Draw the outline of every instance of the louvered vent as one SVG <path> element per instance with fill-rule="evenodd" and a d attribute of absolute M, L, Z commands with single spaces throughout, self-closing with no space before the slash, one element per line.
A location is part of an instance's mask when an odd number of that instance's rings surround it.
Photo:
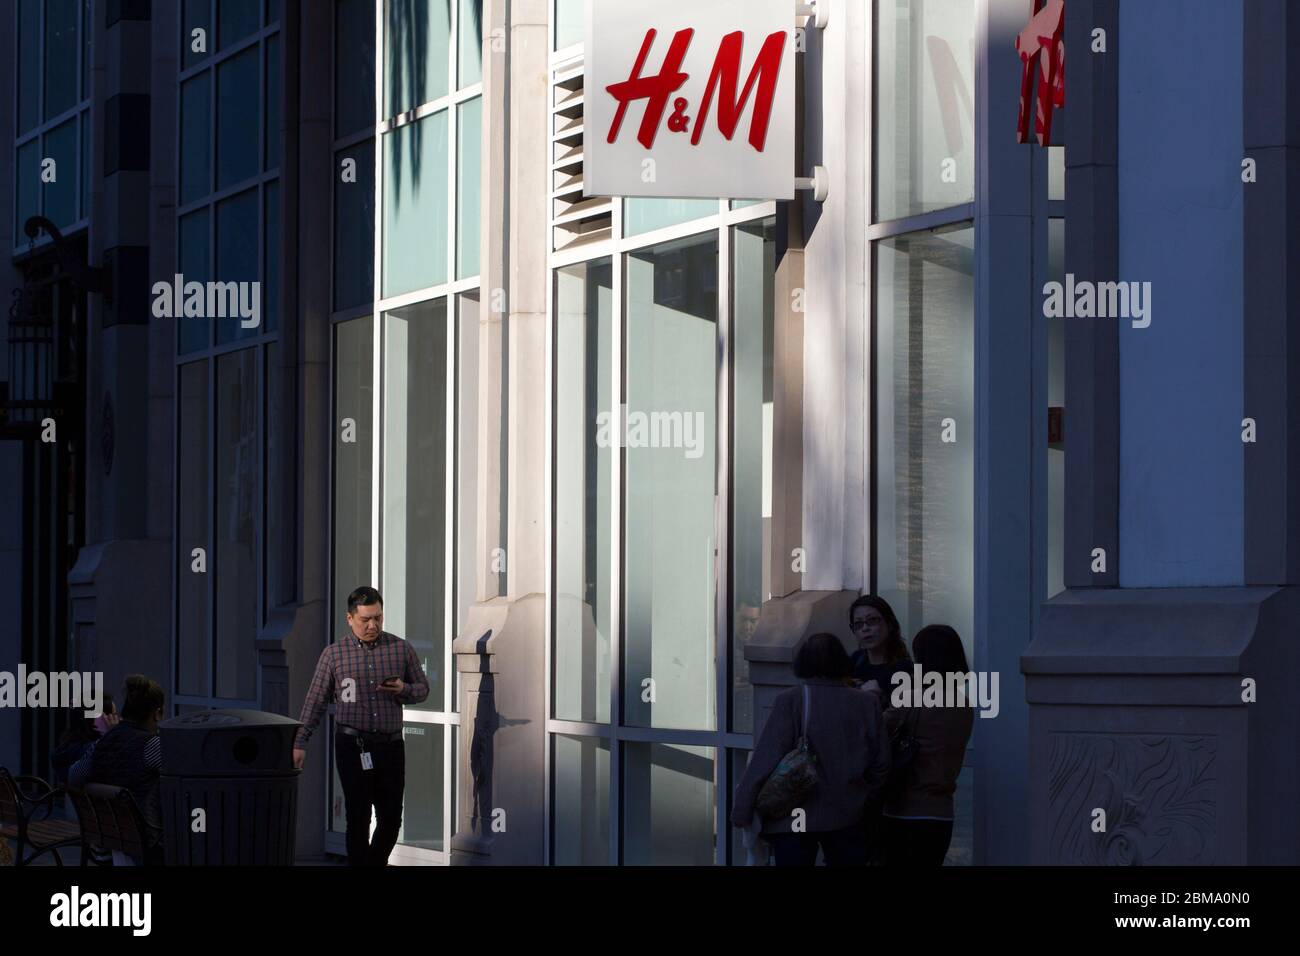
<path fill-rule="evenodd" d="M 583 199 L 584 112 L 583 65 L 580 57 L 555 66 L 552 71 L 551 93 L 551 204 L 553 249 L 557 251 L 611 238 L 613 201 L 606 198 Z"/>

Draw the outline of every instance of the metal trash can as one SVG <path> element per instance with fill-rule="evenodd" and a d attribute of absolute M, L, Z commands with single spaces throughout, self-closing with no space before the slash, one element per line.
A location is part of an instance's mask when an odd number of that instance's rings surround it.
<path fill-rule="evenodd" d="M 292 749 L 299 722 L 279 714 L 237 709 L 218 709 L 189 713 L 159 723 L 162 759 L 160 789 L 164 827 L 165 860 L 168 865 L 293 865 L 295 856 L 296 800 L 299 771 L 293 769 Z"/>

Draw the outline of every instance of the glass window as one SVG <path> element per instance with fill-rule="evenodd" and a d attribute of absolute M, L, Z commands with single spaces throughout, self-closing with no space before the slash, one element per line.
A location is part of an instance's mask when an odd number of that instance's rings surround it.
<path fill-rule="evenodd" d="M 446 481 L 449 454 L 448 409 L 449 386 L 447 301 L 442 298 L 386 313 L 384 335 L 383 590 L 385 601 L 385 629 L 411 642 L 431 683 L 428 698 L 414 709 L 442 711 L 444 700 L 444 668 L 447 623 L 447 539 L 448 491 Z"/>
<path fill-rule="evenodd" d="M 444 110 L 417 122 L 406 125 L 384 137 L 383 295 L 391 296 L 444 283 L 447 279 L 448 113 Z"/>
<path fill-rule="evenodd" d="M 216 280 L 225 283 L 252 283 L 259 280 L 258 191 L 255 187 L 218 204 L 216 236 Z M 221 344 L 260 336 L 264 330 L 263 325 L 245 327 L 244 322 L 253 318 L 243 319 L 240 312 L 227 306 L 225 318 L 209 315 L 209 319 L 215 324 L 217 343 Z M 254 304 L 249 292 L 241 288 L 238 294 L 241 302 Z M 265 315 L 259 319 L 264 323 Z"/>
<path fill-rule="evenodd" d="M 266 21 L 268 25 L 274 24 L 280 19 L 281 11 L 281 5 L 280 0 L 267 0 L 266 7 Z"/>
<path fill-rule="evenodd" d="M 771 593 L 770 568 L 772 500 L 773 358 L 775 250 L 775 218 L 770 218 L 733 229 L 733 385 L 734 389 L 732 455 L 732 692 L 731 715 L 733 731 L 744 733 L 753 731 L 753 696 L 744 651 L 757 626 L 762 606 Z"/>
<path fill-rule="evenodd" d="M 279 167 L 280 159 L 281 131 L 280 111 L 281 107 L 281 87 L 279 45 L 278 35 L 266 39 L 266 67 L 265 141 L 266 145 L 265 170 L 274 170 Z"/>
<path fill-rule="evenodd" d="M 483 45 L 482 14 L 483 0 L 459 0 L 458 24 L 459 32 L 458 54 L 459 88 L 465 88 L 480 82 L 482 78 L 482 51 Z"/>
<path fill-rule="evenodd" d="M 633 236 L 659 229 L 717 215 L 719 207 L 717 199 L 706 199 L 629 198 L 624 200 L 624 216 L 623 231 L 625 236 Z"/>
<path fill-rule="evenodd" d="M 570 46 L 584 42 L 585 24 L 585 0 L 555 0 L 555 50 L 563 50 Z"/>
<path fill-rule="evenodd" d="M 223 49 L 256 32 L 259 28 L 260 8 L 260 0 L 217 0 L 219 35 L 219 48 Z"/>
<path fill-rule="evenodd" d="M 185 68 L 192 66 L 201 60 L 214 49 L 210 17 L 211 17 L 210 0 L 184 0 L 182 45 L 183 63 Z M 200 52 L 193 49 L 198 41 L 195 35 L 196 30 L 203 30 L 203 46 L 206 52 Z"/>
<path fill-rule="evenodd" d="M 925 624 L 950 624 L 961 635 L 968 659 L 973 661 L 974 539 L 974 370 L 973 227 L 963 225 L 942 230 L 910 234 L 879 242 L 876 247 L 877 371 L 877 591 L 895 609 L 904 635 L 912 636 Z"/>
<path fill-rule="evenodd" d="M 553 862 L 557 865 L 605 866 L 610 863 L 609 842 L 610 821 L 609 816 L 610 745 L 608 740 L 599 738 L 553 735 L 554 752 L 553 843 Z"/>
<path fill-rule="evenodd" d="M 440 724 L 416 723 L 407 721 L 403 728 L 405 756 L 405 783 L 403 809 L 398 841 L 402 845 L 441 851 L 445 848 L 444 833 L 444 726 Z"/>
<path fill-rule="evenodd" d="M 279 180 L 272 180 L 264 186 L 264 212 L 265 234 L 262 290 L 263 294 L 262 323 L 261 331 L 274 332 L 278 329 L 278 319 L 280 308 L 280 290 L 281 218 L 279 196 Z"/>
<path fill-rule="evenodd" d="M 217 682 L 216 695 L 223 698 L 250 699 L 256 696 L 256 644 L 260 583 L 255 548 L 256 518 L 261 470 L 258 443 L 258 390 L 255 349 L 244 349 L 217 358 L 216 415 L 216 468 L 214 494 L 216 505 L 215 578 Z"/>
<path fill-rule="evenodd" d="M 16 245 L 25 246 L 29 241 L 24 231 L 24 225 L 27 219 L 40 214 L 41 192 L 43 185 L 41 181 L 41 167 L 40 142 L 37 138 L 20 147 L 17 152 L 17 168 L 18 192 L 17 215 L 14 232 Z"/>
<path fill-rule="evenodd" d="M 217 189 L 221 190 L 256 175 L 259 169 L 258 156 L 259 149 L 258 126 L 259 119 L 255 105 L 258 101 L 259 75 L 257 49 L 251 48 L 220 64 L 217 71 Z"/>
<path fill-rule="evenodd" d="M 179 395 L 177 445 L 177 579 L 178 693 L 205 696 L 210 693 L 211 670 L 208 650 L 209 608 L 208 574 L 194 571 L 194 549 L 203 548 L 206 565 L 212 558 L 208 537 L 210 497 L 209 489 L 208 362 L 201 361 L 181 366 L 179 372 Z"/>
<path fill-rule="evenodd" d="M 54 160 L 54 180 L 42 184 L 46 215 L 56 226 L 66 227 L 77 221 L 77 188 L 79 177 L 77 167 L 77 119 L 71 119 L 45 134 L 45 148 L 43 160 Z"/>
<path fill-rule="evenodd" d="M 204 207 L 180 219 L 178 260 L 180 272 L 186 285 L 192 282 L 206 283 L 210 276 L 210 216 L 208 208 Z M 179 351 L 183 354 L 206 348 L 210 341 L 211 322 L 202 315 L 188 316 L 183 314 L 173 319 L 179 324 L 178 337 Z"/>
<path fill-rule="evenodd" d="M 346 631 L 346 597 L 356 586 L 375 583 L 372 568 L 372 522 L 374 357 L 373 320 L 369 316 L 337 324 L 335 328 L 334 385 L 334 445 L 333 590 L 330 620 L 335 635 Z"/>
<path fill-rule="evenodd" d="M 373 0 L 340 0 L 336 8 L 336 65 L 335 80 L 336 136 L 340 138 L 375 126 L 375 8 Z"/>
<path fill-rule="evenodd" d="M 391 117 L 448 95 L 451 17 L 450 8 L 451 0 L 386 0 L 385 73 L 386 99 L 386 117 Z"/>
<path fill-rule="evenodd" d="M 718 237 L 712 233 L 636 251 L 626 259 L 626 508 L 624 532 L 625 719 L 635 726 L 713 729 L 716 723 L 714 662 L 717 528 L 715 468 Z M 624 428 L 610 420 L 604 439 L 617 441 Z"/>
<path fill-rule="evenodd" d="M 78 80 L 80 0 L 45 0 L 45 31 L 44 60 L 45 94 L 44 119 L 50 120 L 76 105 L 80 98 Z"/>
<path fill-rule="evenodd" d="M 374 264 L 374 140 L 368 140 L 337 154 L 335 190 L 334 279 L 335 308 L 340 310 L 368 303 L 372 300 Z M 355 181 L 343 181 L 343 164 L 348 160 L 355 162 Z"/>
<path fill-rule="evenodd" d="M 207 195 L 211 190 L 210 101 L 210 72 L 204 71 L 184 83 L 181 90 L 180 203 L 185 204 Z"/>
<path fill-rule="evenodd" d="M 466 626 L 469 608 L 477 599 L 478 578 L 477 517 L 477 494 L 479 431 L 479 374 L 481 307 L 478 289 L 458 296 L 456 433 L 457 503 L 456 615 L 453 634 L 460 635 Z M 455 707 L 454 695 L 451 704 Z"/>
<path fill-rule="evenodd" d="M 40 21 L 41 9 L 41 0 L 20 0 L 18 15 L 17 55 L 19 60 L 18 76 L 19 88 L 18 108 L 19 114 L 18 130 L 19 136 L 36 127 L 41 119 L 40 108 L 41 76 L 39 64 L 41 45 Z"/>
<path fill-rule="evenodd" d="M 457 164 L 458 184 L 457 207 L 457 277 L 463 279 L 479 272 L 481 210 L 480 206 L 482 97 L 477 97 L 459 106 Z"/>
<path fill-rule="evenodd" d="M 556 270 L 554 303 L 555 319 L 555 600 L 554 717 L 561 719 L 608 723 L 610 695 L 610 645 L 613 623 L 611 599 L 612 525 L 612 442 L 598 442 L 599 423 L 616 410 L 613 355 L 614 311 L 611 262 L 608 258 Z"/>
<path fill-rule="evenodd" d="M 876 4 L 876 129 L 875 200 L 877 221 L 896 219 L 974 200 L 974 121 L 973 114 L 975 29 L 977 5 L 965 0 L 899 0 Z"/>
<path fill-rule="evenodd" d="M 714 752 L 712 748 L 670 744 L 629 742 L 624 745 L 624 862 L 629 865 L 712 865 L 715 861 L 716 819 L 714 801 Z"/>

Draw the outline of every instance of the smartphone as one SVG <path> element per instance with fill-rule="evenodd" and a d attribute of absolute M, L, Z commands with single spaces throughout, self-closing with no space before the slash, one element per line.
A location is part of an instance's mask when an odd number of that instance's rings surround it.
<path fill-rule="evenodd" d="M 400 675 L 392 675 L 394 676 L 387 677 L 382 680 L 381 683 L 386 685 L 390 685 L 394 683 L 400 679 Z"/>

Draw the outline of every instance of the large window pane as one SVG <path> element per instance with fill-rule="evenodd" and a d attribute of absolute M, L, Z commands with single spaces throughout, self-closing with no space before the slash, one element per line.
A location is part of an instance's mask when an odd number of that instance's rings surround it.
<path fill-rule="evenodd" d="M 442 97 L 448 93 L 451 18 L 450 9 L 451 0 L 386 0 L 385 45 L 385 92 L 386 116 L 391 117 Z"/>
<path fill-rule="evenodd" d="M 44 116 L 47 121 L 73 107 L 79 100 L 78 71 L 79 52 L 78 27 L 80 16 L 80 0 L 46 0 L 45 15 L 45 56 L 44 60 L 45 92 Z"/>
<path fill-rule="evenodd" d="M 38 137 L 18 149 L 16 162 L 17 194 L 18 198 L 14 233 L 16 246 L 26 246 L 30 241 L 24 231 L 24 225 L 27 219 L 40 214 L 41 190 L 41 170 L 40 139 Z"/>
<path fill-rule="evenodd" d="M 216 280 L 225 283 L 250 283 L 259 281 L 259 256 L 258 191 L 255 187 L 217 205 L 216 258 Z M 210 318 L 216 327 L 218 344 L 256 337 L 264 331 L 263 325 L 244 327 L 244 321 L 251 322 L 253 318 L 243 319 L 240 314 L 231 315 L 228 307 L 226 317 Z M 240 288 L 239 297 L 241 302 L 254 303 L 250 286 Z M 265 322 L 265 316 L 260 316 L 258 321 Z"/>
<path fill-rule="evenodd" d="M 281 128 L 280 112 L 282 95 L 281 89 L 279 45 L 278 36 L 272 36 L 265 41 L 266 63 L 265 67 L 266 81 L 265 125 L 265 170 L 273 170 L 279 168 Z"/>
<path fill-rule="evenodd" d="M 257 392 L 256 349 L 245 349 L 217 358 L 215 499 L 216 503 L 215 570 L 217 697 L 250 699 L 256 696 L 256 647 L 259 582 L 255 548 L 258 489 L 261 474 L 257 421 L 260 404 Z"/>
<path fill-rule="evenodd" d="M 772 507 L 773 345 L 775 246 L 775 222 L 772 218 L 733 229 L 733 368 L 734 390 L 732 453 L 732 689 L 732 727 L 742 734 L 753 731 L 753 691 L 744 654 L 746 644 L 754 634 L 763 602 L 771 596 L 770 565 Z"/>
<path fill-rule="evenodd" d="M 254 104 L 258 103 L 259 76 L 257 49 L 248 49 L 218 66 L 217 123 L 217 188 L 222 189 L 257 175 L 259 168 L 259 112 Z"/>
<path fill-rule="evenodd" d="M 610 641 L 613 623 L 610 591 L 612 554 L 611 472 L 614 450 L 608 441 L 597 443 L 600 417 L 616 410 L 614 396 L 612 267 L 609 258 L 557 270 L 555 292 L 555 576 L 555 718 L 608 723 L 610 692 Z"/>
<path fill-rule="evenodd" d="M 712 748 L 652 743 L 629 743 L 624 744 L 623 798 L 624 802 L 624 839 L 623 862 L 629 865 L 712 865 L 715 861 L 716 819 L 714 801 L 714 752 Z"/>
<path fill-rule="evenodd" d="M 19 62 L 18 74 L 19 90 L 18 106 L 19 114 L 18 133 L 22 134 L 36 127 L 40 121 L 41 72 L 39 67 L 41 47 L 40 19 L 41 0 L 20 0 L 18 19 L 17 55 Z"/>
<path fill-rule="evenodd" d="M 444 740 L 445 730 L 442 724 L 415 723 L 407 721 L 403 729 L 405 752 L 405 784 L 402 816 L 398 844 L 438 851 L 445 850 L 444 829 L 445 779 Z"/>
<path fill-rule="evenodd" d="M 609 801 L 610 750 L 608 739 L 554 735 L 554 799 L 553 862 L 557 865 L 605 866 L 609 864 Z"/>
<path fill-rule="evenodd" d="M 465 278 L 479 273 L 480 244 L 481 131 L 482 111 L 482 100 L 480 96 L 459 107 L 457 165 L 458 183 L 457 206 L 457 278 Z"/>
<path fill-rule="evenodd" d="M 334 433 L 333 591 L 329 618 L 334 635 L 346 633 L 346 596 L 359 585 L 376 583 L 372 568 L 372 522 L 374 358 L 373 321 L 369 316 L 338 324 L 335 328 L 334 419 L 330 422 Z"/>
<path fill-rule="evenodd" d="M 717 200 L 705 199 L 628 198 L 624 200 L 624 217 L 623 232 L 625 236 L 632 236 L 718 214 L 719 205 Z"/>
<path fill-rule="evenodd" d="M 374 144 L 372 139 L 336 154 L 334 249 L 334 290 L 335 308 L 340 310 L 368 303 L 372 300 L 374 264 Z M 343 181 L 342 171 L 345 163 L 350 160 L 355 164 L 355 181 Z"/>
<path fill-rule="evenodd" d="M 910 639 L 925 624 L 949 624 L 963 639 L 968 660 L 974 660 L 972 643 L 974 579 L 974 379 L 973 228 L 962 226 L 947 230 L 912 234 L 877 243 L 877 589 L 896 611 L 905 638 Z"/>
<path fill-rule="evenodd" d="M 448 113 L 444 110 L 415 123 L 409 124 L 384 137 L 384 183 L 383 294 L 389 296 L 444 283 L 447 278 Z"/>
<path fill-rule="evenodd" d="M 459 78 L 458 87 L 463 89 L 481 81 L 482 75 L 482 0 L 459 0 L 458 26 L 459 30 L 458 52 L 459 64 L 458 68 Z"/>
<path fill-rule="evenodd" d="M 217 0 L 220 50 L 258 31 L 260 14 L 260 0 Z"/>
<path fill-rule="evenodd" d="M 974 48 L 977 5 L 969 0 L 893 0 L 877 3 L 876 36 L 877 51 L 876 82 L 877 109 L 875 192 L 876 220 L 889 220 L 972 201 L 974 173 Z"/>
<path fill-rule="evenodd" d="M 385 629 L 411 642 L 431 683 L 429 697 L 417 709 L 443 710 L 447 619 L 447 583 L 446 579 L 448 436 L 448 328 L 446 299 L 438 299 L 386 314 L 384 354 L 383 591 L 385 598 Z"/>
<path fill-rule="evenodd" d="M 375 125 L 375 92 L 374 88 L 375 56 L 374 38 L 375 28 L 375 8 L 373 0 L 340 0 L 336 9 L 335 133 L 340 138 Z"/>
<path fill-rule="evenodd" d="M 210 102 L 211 72 L 205 70 L 181 86 L 180 202 L 185 204 L 207 195 L 211 189 Z"/>
<path fill-rule="evenodd" d="M 204 360 L 182 366 L 180 370 L 177 448 L 177 570 L 178 691 L 182 694 L 206 696 L 210 694 L 211 667 L 208 648 L 209 606 L 208 574 L 194 571 L 194 549 L 201 547 L 206 555 L 211 551 L 208 539 L 211 496 L 209 492 L 208 362 Z"/>
<path fill-rule="evenodd" d="M 624 540 L 625 716 L 628 724 L 713 730 L 715 722 L 716 485 L 715 481 L 717 264 L 717 235 L 709 234 L 637 251 L 626 259 L 626 361 L 627 391 L 626 506 Z M 616 419 L 607 430 L 608 440 L 617 441 L 622 428 Z"/>
<path fill-rule="evenodd" d="M 186 285 L 192 282 L 206 283 L 210 277 L 210 216 L 209 209 L 205 207 L 180 219 L 178 260 L 181 273 Z M 210 343 L 211 322 L 203 315 L 187 316 L 183 314 L 173 319 L 179 324 L 178 339 L 179 351 L 183 354 L 206 348 Z"/>
<path fill-rule="evenodd" d="M 584 41 L 585 21 L 585 11 L 584 0 L 555 0 L 555 50 L 561 50 Z"/>
<path fill-rule="evenodd" d="M 215 49 L 211 26 L 211 0 L 184 0 L 182 26 L 182 60 L 184 67 L 188 68 L 201 60 Z M 197 41 L 193 31 L 203 29 L 205 52 L 196 51 L 195 46 Z"/>
<path fill-rule="evenodd" d="M 45 134 L 45 158 L 54 160 L 56 176 L 53 182 L 43 183 L 45 214 L 57 227 L 66 227 L 77 221 L 77 191 L 80 178 L 78 167 L 77 133 L 78 121 L 75 117 Z"/>

